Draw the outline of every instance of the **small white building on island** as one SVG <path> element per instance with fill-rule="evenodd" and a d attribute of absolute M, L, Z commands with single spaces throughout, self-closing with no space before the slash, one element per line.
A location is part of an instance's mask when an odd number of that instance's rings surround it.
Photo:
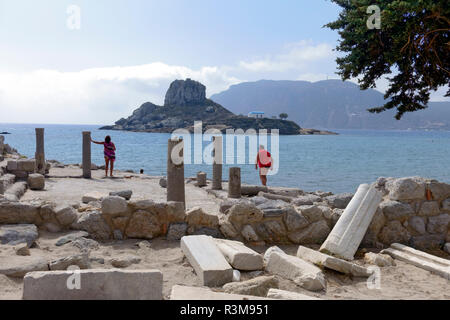
<path fill-rule="evenodd" d="M 265 113 L 261 111 L 252 111 L 248 113 L 248 117 L 255 118 L 263 118 Z"/>

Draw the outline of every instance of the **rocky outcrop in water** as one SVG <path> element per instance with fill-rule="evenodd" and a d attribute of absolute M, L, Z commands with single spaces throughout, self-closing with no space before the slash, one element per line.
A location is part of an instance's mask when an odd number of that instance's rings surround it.
<path fill-rule="evenodd" d="M 206 87 L 200 83 L 187 78 L 186 80 L 175 80 L 170 86 L 165 97 L 165 105 L 161 107 L 150 102 L 146 102 L 133 112 L 130 117 L 120 119 L 112 126 L 106 126 L 99 129 L 108 130 L 122 130 L 144 132 L 155 132 L 172 133 L 175 129 L 184 128 L 192 132 L 195 121 L 201 121 L 203 125 L 202 129 L 205 130 L 214 128 L 223 131 L 227 129 L 241 129 L 245 130 L 252 129 L 258 130 L 265 129 L 278 129 L 280 134 L 285 135 L 293 135 L 300 134 L 301 129 L 295 122 L 283 120 L 264 118 L 256 119 L 234 114 L 222 106 L 209 99 L 206 98 Z"/>

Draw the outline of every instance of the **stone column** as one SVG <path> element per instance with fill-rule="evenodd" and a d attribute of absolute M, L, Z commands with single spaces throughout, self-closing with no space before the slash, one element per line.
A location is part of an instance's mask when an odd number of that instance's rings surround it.
<path fill-rule="evenodd" d="M 36 136 L 36 143 L 35 160 L 36 166 L 35 170 L 36 172 L 44 175 L 46 170 L 45 156 L 44 139 L 44 128 L 35 128 Z"/>
<path fill-rule="evenodd" d="M 91 178 L 91 132 L 89 131 L 85 131 L 82 133 L 83 137 L 82 151 L 83 151 L 82 159 L 83 177 L 86 178 Z"/>
<path fill-rule="evenodd" d="M 353 260 L 355 254 L 365 234 L 382 199 L 382 194 L 375 187 L 375 185 L 361 184 L 359 188 L 329 235 L 321 247 L 319 251 L 326 253 L 348 260 Z"/>
<path fill-rule="evenodd" d="M 241 196 L 241 175 L 240 168 L 238 167 L 233 167 L 229 169 L 229 173 L 228 192 L 228 197 L 231 198 L 240 198 Z"/>
<path fill-rule="evenodd" d="M 167 201 L 172 201 L 181 202 L 185 205 L 185 193 L 184 170 L 184 160 L 183 158 L 184 142 L 182 138 L 176 139 L 169 139 L 168 142 L 167 165 Z"/>
<path fill-rule="evenodd" d="M 207 185 L 207 174 L 205 172 L 201 172 L 201 171 L 197 173 L 197 186 L 199 187 L 203 187 Z"/>
<path fill-rule="evenodd" d="M 222 174 L 223 152 L 223 148 L 222 144 L 223 138 L 220 136 L 214 136 L 213 138 L 214 148 L 213 153 L 214 157 L 213 164 L 213 174 L 212 189 L 215 190 L 222 190 Z"/>

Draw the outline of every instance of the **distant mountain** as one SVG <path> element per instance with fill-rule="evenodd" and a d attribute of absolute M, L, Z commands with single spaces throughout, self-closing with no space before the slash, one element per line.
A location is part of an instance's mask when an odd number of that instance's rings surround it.
<path fill-rule="evenodd" d="M 378 114 L 369 113 L 366 109 L 374 107 L 381 106 L 384 102 L 383 94 L 378 91 L 371 89 L 361 91 L 359 86 L 351 82 L 344 82 L 340 80 L 326 80 L 312 83 L 305 81 L 280 81 L 263 80 L 255 82 L 247 82 L 231 86 L 228 90 L 211 96 L 211 99 L 219 103 L 236 114 L 246 114 L 251 111 L 264 111 L 268 117 L 277 116 L 281 113 L 288 113 L 289 119 L 296 122 L 304 128 L 339 129 L 437 129 L 450 130 L 450 102 L 430 102 L 428 109 L 406 114 L 398 121 L 394 119 L 395 111 L 391 110 Z"/>
<path fill-rule="evenodd" d="M 286 120 L 263 118 L 259 119 L 236 115 L 212 100 L 206 98 L 206 87 L 200 83 L 187 78 L 186 80 L 175 80 L 170 86 L 166 94 L 164 106 L 159 106 L 149 102 L 143 104 L 132 113 L 127 119 L 123 118 L 117 121 L 112 125 L 99 128 L 105 130 L 120 130 L 144 132 L 157 132 L 172 133 L 175 129 L 184 128 L 193 131 L 195 121 L 202 121 L 203 130 L 212 129 L 217 129 L 223 131 L 227 129 L 240 129 L 247 130 L 251 128 L 256 130 L 265 129 L 278 129 L 281 135 L 314 134 L 316 133 L 307 132 L 303 133 L 301 128 L 295 122 Z"/>

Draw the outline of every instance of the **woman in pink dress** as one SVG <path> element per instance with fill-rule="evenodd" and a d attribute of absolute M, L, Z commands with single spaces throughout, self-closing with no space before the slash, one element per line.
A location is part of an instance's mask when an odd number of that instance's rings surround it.
<path fill-rule="evenodd" d="M 106 178 L 108 175 L 108 169 L 110 166 L 110 176 L 113 177 L 114 162 L 116 158 L 115 156 L 115 152 L 116 148 L 113 142 L 111 142 L 111 138 L 108 134 L 108 136 L 106 136 L 104 142 L 98 142 L 91 139 L 91 142 L 105 146 L 104 147 L 105 168 L 105 172 Z"/>

